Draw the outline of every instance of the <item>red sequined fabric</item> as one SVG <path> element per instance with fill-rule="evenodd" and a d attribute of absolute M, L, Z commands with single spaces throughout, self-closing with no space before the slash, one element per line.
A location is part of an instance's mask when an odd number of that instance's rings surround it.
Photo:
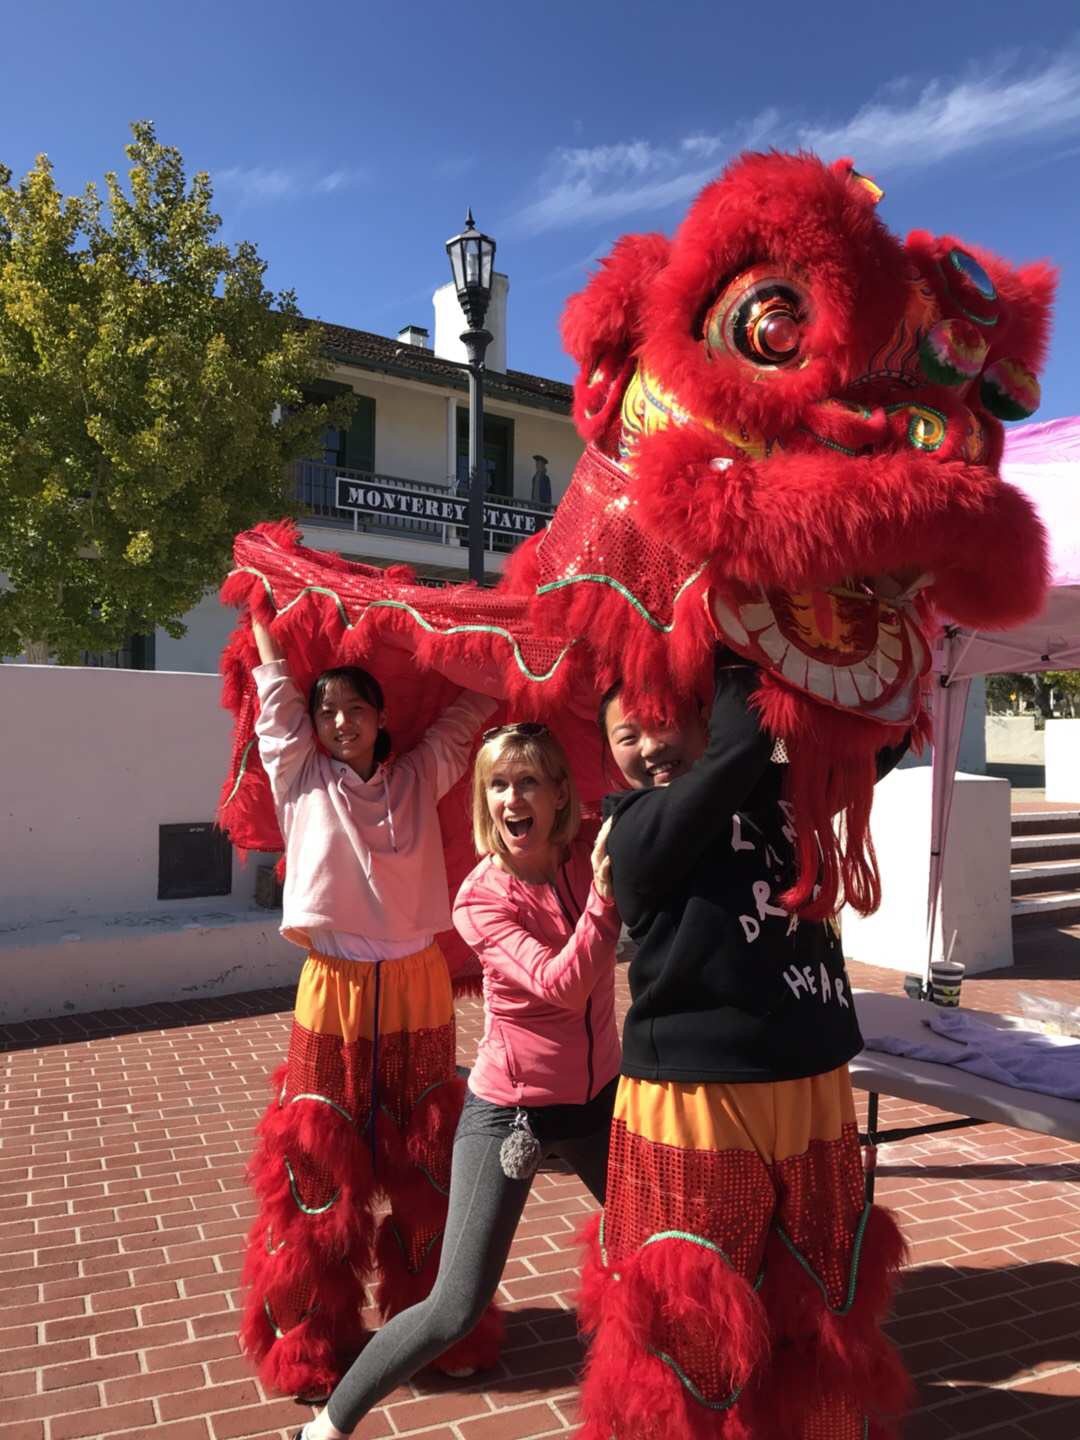
<path fill-rule="evenodd" d="M 848 1290 L 852 1245 L 865 1204 L 863 1171 L 856 1127 L 847 1125 L 840 1140 L 812 1141 L 807 1152 L 768 1167 L 756 1152 L 743 1150 L 695 1151 L 658 1143 L 630 1132 L 621 1120 L 613 1124 L 604 1238 L 609 1260 L 615 1266 L 653 1235 L 667 1230 L 686 1231 L 722 1249 L 732 1268 L 752 1283 L 760 1271 L 770 1230 L 778 1224 L 824 1285 L 832 1308 L 843 1306 Z"/>
<path fill-rule="evenodd" d="M 667 544 L 638 527 L 631 477 L 601 452 L 589 446 L 579 460 L 569 486 L 537 548 L 539 594 L 561 585 L 572 589 L 584 582 L 623 585 L 659 626 L 672 624 L 675 596 L 696 568 Z"/>
<path fill-rule="evenodd" d="M 312 1396 L 325 1395 L 365 1342 L 363 1311 L 370 1288 L 382 1319 L 423 1300 L 434 1282 L 445 1221 L 453 1138 L 465 1089 L 455 1070 L 455 1031 L 452 1019 L 442 1026 L 392 1032 L 347 1043 L 339 1034 L 318 1033 L 294 1021 L 287 1062 L 273 1078 L 273 1097 L 260 1125 L 250 1172 L 260 1211 L 250 1233 L 244 1272 L 247 1291 L 241 1341 L 268 1389 Z M 450 1368 L 493 1364 L 501 1338 L 502 1318 L 493 1310 L 444 1359 Z M 383 966 L 384 984 L 393 984 L 397 968 L 392 961 Z"/>
<path fill-rule="evenodd" d="M 889 1214 L 866 1204 L 857 1129 L 846 1123 L 838 1139 L 812 1139 L 804 1152 L 770 1164 L 754 1149 L 695 1150 L 634 1133 L 620 1118 L 613 1125 L 607 1204 L 584 1267 L 579 1312 L 592 1339 L 582 1394 L 583 1440 L 774 1440 L 861 1440 L 872 1418 L 875 1436 L 890 1437 L 907 1401 L 908 1381 L 880 1326 L 904 1248 Z M 798 1082 L 784 1087 L 790 1103 L 799 1104 Z"/>

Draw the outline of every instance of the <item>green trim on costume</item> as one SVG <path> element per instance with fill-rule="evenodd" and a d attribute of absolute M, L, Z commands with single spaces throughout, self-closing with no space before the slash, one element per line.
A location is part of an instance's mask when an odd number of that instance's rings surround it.
<path fill-rule="evenodd" d="M 441 629 L 427 621 L 414 607 L 402 601 L 378 600 L 367 602 L 355 622 L 349 622 L 345 606 L 337 592 L 325 586 L 305 586 L 288 604 L 276 612 L 278 616 L 284 615 L 310 593 L 321 594 L 333 599 L 344 627 L 348 630 L 355 629 L 369 610 L 383 608 L 397 609 L 405 612 L 423 629 L 429 633 L 447 636 L 459 634 L 486 633 L 500 636 L 509 642 L 516 663 L 528 680 L 543 682 L 552 678 L 576 642 L 572 641 L 565 646 L 549 670 L 545 672 L 533 672 L 525 661 L 519 645 L 508 630 L 499 626 L 483 624 L 459 625 Z M 268 581 L 262 573 L 250 566 L 241 566 L 229 574 L 249 573 L 262 581 L 273 602 L 273 593 Z"/>
<path fill-rule="evenodd" d="M 391 1218 L 390 1227 L 398 1243 L 405 1261 L 405 1267 L 410 1275 L 415 1276 L 423 1269 L 434 1246 L 441 1241 L 444 1231 L 440 1230 L 430 1239 L 424 1250 L 419 1266 L 414 1270 L 409 1264 L 405 1244 L 395 1221 Z"/>
<path fill-rule="evenodd" d="M 317 1093 L 301 1093 L 291 1097 L 288 1103 L 292 1104 L 302 1100 L 311 1100 L 327 1105 L 351 1124 L 356 1124 L 350 1113 L 327 1097 Z"/>
<path fill-rule="evenodd" d="M 233 787 L 221 808 L 223 809 L 229 805 L 235 797 L 246 772 L 249 753 L 256 741 L 254 736 L 247 743 L 242 751 L 240 763 Z"/>
<path fill-rule="evenodd" d="M 275 1246 L 272 1245 L 272 1226 L 268 1224 L 267 1228 L 265 1244 L 267 1254 L 272 1255 L 278 1253 L 285 1247 L 287 1242 L 284 1239 Z"/>
<path fill-rule="evenodd" d="M 416 1099 L 410 1109 L 410 1115 L 424 1099 L 434 1091 L 442 1086 L 450 1083 L 459 1077 L 455 1075 L 435 1082 L 427 1087 Z"/>
<path fill-rule="evenodd" d="M 857 1286 L 860 1256 L 866 1228 L 872 1208 L 868 1202 L 864 1207 L 855 1233 L 846 1299 L 840 1308 L 835 1308 L 831 1305 L 826 1287 L 809 1263 L 800 1253 L 782 1226 L 776 1224 L 774 1228 L 789 1251 L 818 1288 L 824 1298 L 827 1309 L 834 1315 L 843 1316 L 849 1313 L 854 1303 Z"/>
<path fill-rule="evenodd" d="M 649 624 L 662 633 L 670 634 L 674 627 L 674 621 L 667 625 L 656 619 L 628 588 L 612 577 L 602 574 L 586 573 L 566 577 L 537 587 L 536 591 L 537 597 L 576 583 L 587 582 L 605 584 L 621 595 Z M 700 577 L 705 567 L 701 566 L 680 585 L 673 598 L 672 605 L 676 604 L 686 589 Z"/>
<path fill-rule="evenodd" d="M 865 453 L 819 435 L 805 426 L 800 426 L 799 430 L 821 445 L 850 458 L 860 458 Z"/>
<path fill-rule="evenodd" d="M 727 1398 L 721 1401 L 711 1401 L 704 1396 L 674 1359 L 665 1353 L 652 1347 L 646 1347 L 648 1353 L 661 1361 L 670 1368 L 693 1399 L 706 1408 L 716 1411 L 723 1411 L 731 1408 L 738 1400 L 745 1387 L 741 1386 L 733 1390 Z"/>
<path fill-rule="evenodd" d="M 267 1319 L 277 1339 L 283 1339 L 287 1332 L 280 1329 L 273 1316 L 268 1300 L 264 1299 L 263 1308 Z M 313 1315 L 318 1308 L 318 1304 L 312 1304 L 300 1317 L 297 1323 L 297 1327 Z"/>
<path fill-rule="evenodd" d="M 325 1205 L 318 1207 L 308 1207 L 300 1197 L 293 1170 L 287 1157 L 283 1162 L 289 1179 L 290 1189 L 295 1203 L 302 1212 L 308 1215 L 315 1215 L 326 1213 L 337 1201 L 341 1194 L 340 1187 Z"/>
<path fill-rule="evenodd" d="M 725 1251 L 714 1242 L 690 1232 L 675 1230 L 669 1230 L 655 1233 L 644 1240 L 639 1248 L 643 1249 L 649 1245 L 667 1239 L 680 1239 L 697 1245 L 719 1255 L 730 1268 L 732 1263 Z"/>
<path fill-rule="evenodd" d="M 907 439 L 912 448 L 931 453 L 941 448 L 948 435 L 948 418 L 942 411 L 921 402 L 908 402 L 884 406 L 887 415 L 908 411 L 914 411 L 907 427 Z M 916 427 L 921 417 L 919 411 L 924 411 L 938 419 L 942 426 L 941 438 L 935 443 L 927 443 L 918 439 L 916 433 Z"/>
<path fill-rule="evenodd" d="M 264 1299 L 263 1306 L 264 1312 L 276 1338 L 280 1340 L 284 1338 L 285 1332 L 278 1327 L 275 1321 L 269 1305 L 269 1301 Z"/>

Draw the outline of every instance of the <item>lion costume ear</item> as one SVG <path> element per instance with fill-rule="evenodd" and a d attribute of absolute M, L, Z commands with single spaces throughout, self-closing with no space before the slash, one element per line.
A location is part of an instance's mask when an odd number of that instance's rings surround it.
<path fill-rule="evenodd" d="M 605 448 L 617 429 L 622 397 L 633 372 L 634 358 L 641 339 L 640 325 L 644 298 L 652 281 L 668 261 L 669 243 L 660 233 L 622 236 L 583 290 L 569 298 L 562 319 L 562 336 L 566 349 L 579 365 L 574 388 L 574 418 L 582 439 Z"/>

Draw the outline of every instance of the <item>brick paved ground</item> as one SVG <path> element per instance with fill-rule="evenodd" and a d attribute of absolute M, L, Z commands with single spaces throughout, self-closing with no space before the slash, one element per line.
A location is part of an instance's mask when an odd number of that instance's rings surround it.
<path fill-rule="evenodd" d="M 264 1398 L 235 1347 L 238 1252 L 252 1210 L 242 1173 L 267 1074 L 282 1053 L 287 1033 L 288 992 L 268 992 L 224 1000 L 41 1022 L 0 1032 L 9 1052 L 0 1059 L 0 1268 L 7 1285 L 0 1325 L 0 1440 L 55 1440 L 151 1434 L 159 1440 L 282 1440 L 305 1417 L 291 1402 Z M 912 1243 L 912 1259 L 891 1328 L 920 1384 L 920 1409 L 907 1428 L 907 1440 L 1075 1440 L 1080 1431 L 1080 1148 L 997 1126 L 890 1147 L 881 1157 L 878 1196 L 899 1211 Z M 581 1358 L 573 1314 L 575 1230 L 592 1205 L 575 1177 L 549 1172 L 539 1176 L 502 1285 L 512 1324 L 503 1366 L 480 1385 L 423 1377 L 391 1397 L 357 1432 L 366 1440 L 423 1434 L 426 1440 L 515 1440 L 570 1431 L 574 1421 L 575 1372 Z M 1027 932 L 1018 939 L 1019 971 L 969 982 L 964 997 L 971 1005 L 1008 1010 L 1024 985 L 1079 1004 L 1079 932 Z M 478 1036 L 479 1007 L 468 1001 L 459 1007 L 462 1059 L 468 1061 Z M 883 1123 L 907 1123 L 925 1113 L 908 1103 L 884 1103 Z M 855 981 L 897 990 L 899 976 L 856 967 Z"/>

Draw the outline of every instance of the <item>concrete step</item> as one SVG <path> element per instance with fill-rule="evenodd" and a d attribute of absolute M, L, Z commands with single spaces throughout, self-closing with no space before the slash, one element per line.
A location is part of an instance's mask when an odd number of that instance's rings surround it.
<path fill-rule="evenodd" d="M 1080 830 L 1080 810 L 1068 809 L 1055 810 L 1015 812 L 1012 816 L 1011 827 L 1013 836 L 1027 836 L 1035 834 L 1055 834 Z"/>
<path fill-rule="evenodd" d="M 1026 895 L 1011 901 L 1011 915 L 1014 926 L 1050 925 L 1057 927 L 1080 921 L 1080 889 L 1069 891 Z"/>
<path fill-rule="evenodd" d="M 1066 859 L 1040 864 L 1019 864 L 1011 866 L 1011 893 L 1013 897 L 1027 894 L 1050 893 L 1059 890 L 1080 890 L 1080 859 Z"/>
<path fill-rule="evenodd" d="M 1013 836 L 1011 840 L 1011 858 L 1014 863 L 1080 860 L 1080 833 L 1069 832 L 1058 834 L 1038 834 Z"/>

